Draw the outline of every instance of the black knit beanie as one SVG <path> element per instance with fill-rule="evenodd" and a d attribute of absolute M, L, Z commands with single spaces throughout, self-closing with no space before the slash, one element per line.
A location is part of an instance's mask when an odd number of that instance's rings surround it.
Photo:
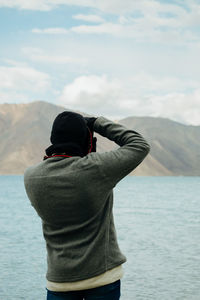
<path fill-rule="evenodd" d="M 85 121 L 82 115 L 74 112 L 68 111 L 64 111 L 57 116 L 54 121 L 52 127 L 50 139 L 52 146 L 46 149 L 46 154 L 51 155 L 59 151 L 66 152 L 70 155 L 78 155 L 82 156 L 86 153 L 87 149 L 87 145 L 88 129 Z"/>
<path fill-rule="evenodd" d="M 87 134 L 87 128 L 86 123 L 82 115 L 81 115 L 77 113 L 68 111 L 64 111 L 64 112 L 59 114 L 56 118 L 53 123 L 50 140 L 52 144 L 64 143 L 65 142 L 72 141 L 82 145 L 84 144 Z"/>

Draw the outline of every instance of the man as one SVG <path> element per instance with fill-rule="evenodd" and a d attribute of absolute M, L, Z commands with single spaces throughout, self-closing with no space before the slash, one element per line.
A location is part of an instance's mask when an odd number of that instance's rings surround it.
<path fill-rule="evenodd" d="M 112 121 L 102 116 L 95 118 L 86 118 L 74 112 L 65 111 L 56 117 L 53 124 L 50 138 L 52 145 L 46 149 L 46 155 L 42 162 L 27 169 L 24 175 L 24 181 L 27 194 L 33 206 L 42 220 L 43 234 L 46 242 L 48 270 L 46 274 L 47 282 L 47 300 L 92 300 L 96 299 L 107 300 L 118 300 L 120 296 L 120 280 L 123 275 L 122 263 L 126 262 L 126 257 L 122 254 L 118 245 L 113 216 L 113 189 L 119 181 L 125 177 L 140 164 L 149 152 L 150 147 L 146 140 L 138 133 Z M 112 151 L 101 153 L 96 153 L 95 141 L 93 131 L 117 143 L 121 147 Z"/>

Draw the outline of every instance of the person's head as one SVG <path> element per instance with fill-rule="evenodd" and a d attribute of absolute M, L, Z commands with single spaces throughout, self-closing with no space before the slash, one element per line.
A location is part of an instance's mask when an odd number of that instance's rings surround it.
<path fill-rule="evenodd" d="M 65 111 L 59 114 L 58 114 L 53 123 L 51 133 L 50 140 L 53 145 L 46 149 L 46 155 L 52 155 L 52 153 L 56 153 L 67 152 L 68 154 L 85 156 L 84 155 L 88 154 L 89 150 L 89 143 L 91 134 L 85 120 L 83 116 L 77 113 L 69 111 Z"/>

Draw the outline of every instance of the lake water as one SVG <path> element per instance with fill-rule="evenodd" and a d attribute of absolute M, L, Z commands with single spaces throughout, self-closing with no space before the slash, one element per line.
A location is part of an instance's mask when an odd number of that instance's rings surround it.
<path fill-rule="evenodd" d="M 127 176 L 114 188 L 114 215 L 120 248 L 127 257 L 127 261 L 124 265 L 125 274 L 122 280 L 122 293 L 121 300 L 179 300 L 200 300 L 200 177 L 137 177 Z M 23 182 L 23 176 L 0 176 L 0 300 L 45 300 L 46 294 L 45 284 L 46 266 L 46 250 L 41 229 L 41 221 L 30 204 L 25 192 Z"/>

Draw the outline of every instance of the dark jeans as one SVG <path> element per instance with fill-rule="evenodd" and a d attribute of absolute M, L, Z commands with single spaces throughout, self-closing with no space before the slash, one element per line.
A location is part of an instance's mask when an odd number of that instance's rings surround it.
<path fill-rule="evenodd" d="M 120 288 L 121 282 L 122 281 L 118 280 L 116 282 L 96 288 L 78 291 L 60 292 L 56 292 L 47 290 L 47 300 L 81 300 L 85 299 L 86 300 L 119 300 L 120 298 Z"/>

